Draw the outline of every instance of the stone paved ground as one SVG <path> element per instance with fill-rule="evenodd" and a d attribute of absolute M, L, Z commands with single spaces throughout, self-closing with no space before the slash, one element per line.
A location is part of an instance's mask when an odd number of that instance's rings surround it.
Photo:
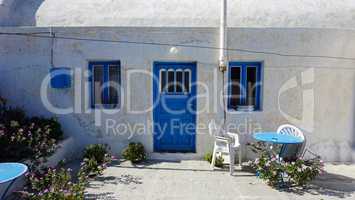
<path fill-rule="evenodd" d="M 176 162 L 150 161 L 143 165 L 133 166 L 128 162 L 115 163 L 105 171 L 104 175 L 90 182 L 90 186 L 87 190 L 86 199 L 127 200 L 179 200 L 196 199 L 213 200 L 250 199 L 255 200 L 260 199 L 264 200 L 305 199 L 315 199 L 319 200 L 338 199 L 355 199 L 355 165 L 327 165 L 326 169 L 328 173 L 320 177 L 307 189 L 295 189 L 288 191 L 279 191 L 271 188 L 252 174 L 238 170 L 238 167 L 234 176 L 230 176 L 228 172 L 223 170 L 211 171 L 207 162 L 203 161 L 193 161 L 189 160 Z"/>

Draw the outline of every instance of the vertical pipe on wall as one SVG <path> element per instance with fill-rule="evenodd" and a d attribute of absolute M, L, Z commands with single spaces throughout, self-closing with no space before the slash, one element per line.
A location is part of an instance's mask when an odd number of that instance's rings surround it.
<path fill-rule="evenodd" d="M 226 109 L 225 90 L 225 84 L 224 73 L 226 70 L 226 45 L 227 35 L 226 31 L 227 23 L 227 0 L 221 0 L 220 26 L 219 28 L 220 32 L 220 36 L 219 40 L 220 44 L 219 51 L 219 69 L 222 73 L 222 91 L 223 111 L 223 126 L 225 129 L 226 119 Z"/>
<path fill-rule="evenodd" d="M 50 62 L 51 68 L 54 68 L 54 47 L 55 33 L 53 32 L 53 28 L 51 27 L 49 28 L 51 40 L 50 58 Z"/>
<path fill-rule="evenodd" d="M 220 26 L 219 28 L 220 32 L 220 36 L 219 40 L 220 44 L 219 55 L 219 66 L 226 66 L 225 59 L 226 56 L 225 55 L 226 37 L 226 29 L 227 11 L 227 0 L 221 0 L 221 1 Z"/>

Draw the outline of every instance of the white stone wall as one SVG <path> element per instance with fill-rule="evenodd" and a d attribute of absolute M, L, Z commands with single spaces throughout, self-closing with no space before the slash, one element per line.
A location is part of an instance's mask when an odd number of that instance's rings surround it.
<path fill-rule="evenodd" d="M 262 61 L 264 65 L 262 111 L 250 113 L 231 112 L 227 114 L 229 124 L 237 125 L 243 144 L 252 141 L 251 136 L 257 125 L 265 131 L 275 130 L 282 123 L 292 123 L 304 129 L 309 147 L 328 161 L 354 162 L 355 158 L 355 93 L 355 61 L 322 57 L 295 57 L 233 51 L 228 51 L 229 61 Z M 140 114 L 128 113 L 127 99 L 134 110 L 148 108 L 152 103 L 152 79 L 142 74 L 127 78 L 133 71 L 140 70 L 151 72 L 153 61 L 197 61 L 197 80 L 207 84 L 210 92 L 207 99 L 203 97 L 205 88 L 200 85 L 197 92 L 203 96 L 197 100 L 198 110 L 207 107 L 208 109 L 200 113 L 197 118 L 198 123 L 206 125 L 210 119 L 222 120 L 223 112 L 218 98 L 222 90 L 221 73 L 214 74 L 217 66 L 218 50 L 181 47 L 177 46 L 177 52 L 171 54 L 169 46 L 109 43 L 56 39 L 54 49 L 54 65 L 75 68 L 74 85 L 69 89 L 49 89 L 49 100 L 58 107 L 81 105 L 82 111 L 88 108 L 87 78 L 78 73 L 78 69 L 87 69 L 89 60 L 121 60 L 123 91 L 125 102 L 117 114 L 104 114 L 101 122 L 105 125 L 106 119 L 115 119 L 117 123 L 130 124 L 131 128 L 139 122 L 145 125 L 144 134 L 126 135 L 115 135 L 107 131 L 105 126 L 95 126 L 95 113 L 75 113 L 66 115 L 56 115 L 60 121 L 66 134 L 72 136 L 79 148 L 89 143 L 102 142 L 110 144 L 113 152 L 117 154 L 131 141 L 141 141 L 149 152 L 153 152 L 153 137 L 151 131 L 152 115 L 150 111 Z M 47 75 L 50 68 L 50 39 L 19 36 L 8 36 L 0 35 L 0 95 L 6 97 L 11 105 L 22 107 L 30 114 L 36 115 L 53 116 L 44 106 L 40 97 L 40 88 L 43 78 Z M 324 29 L 253 29 L 231 28 L 228 35 L 228 48 L 302 55 L 313 55 L 355 58 L 355 31 Z M 59 27 L 54 29 L 57 36 L 92 38 L 209 46 L 218 46 L 218 30 L 211 28 L 85 28 L 67 28 Z M 193 157 L 198 158 L 212 149 L 213 138 L 207 134 L 206 126 L 197 129 L 197 153 Z M 38 32 L 49 31 L 45 28 L 2 28 L 0 32 Z M 280 111 L 278 105 L 279 92 L 291 80 L 296 80 L 297 86 L 280 94 Z M 244 158 L 251 158 L 252 154 L 244 152 Z M 309 98 L 310 91 L 314 93 L 314 98 Z M 74 109 L 79 112 L 79 106 Z M 218 85 L 214 89 L 215 81 Z M 83 98 L 79 102 L 79 96 Z"/>
<path fill-rule="evenodd" d="M 4 2 L 3 7 L 0 3 L 0 26 L 105 26 L 156 27 L 217 27 L 219 24 L 220 0 L 115 0 L 21 0 L 1 0 Z M 321 28 L 336 28 L 355 29 L 355 2 L 352 0 L 333 1 L 327 0 L 228 0 L 228 27 L 298 27 Z M 2 11 L 2 7 L 8 11 L 6 12 Z"/>

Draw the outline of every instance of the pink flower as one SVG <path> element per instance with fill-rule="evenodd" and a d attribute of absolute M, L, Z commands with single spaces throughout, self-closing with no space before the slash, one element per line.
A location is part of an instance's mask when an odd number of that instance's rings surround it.
<path fill-rule="evenodd" d="M 324 163 L 321 159 L 319 162 L 321 167 L 324 167 L 325 164 Z"/>
<path fill-rule="evenodd" d="M 270 165 L 270 161 L 266 161 L 268 162 L 264 165 L 267 167 L 271 166 Z"/>
<path fill-rule="evenodd" d="M 260 163 L 259 162 L 259 158 L 256 158 L 254 162 L 256 164 Z"/>

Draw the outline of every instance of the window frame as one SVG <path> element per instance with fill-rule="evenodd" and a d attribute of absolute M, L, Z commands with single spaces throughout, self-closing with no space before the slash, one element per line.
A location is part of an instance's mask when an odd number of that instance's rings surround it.
<path fill-rule="evenodd" d="M 172 95 L 170 96 L 177 95 L 179 96 L 184 95 L 189 95 L 191 91 L 191 71 L 190 69 L 176 68 L 178 69 L 172 68 L 168 68 L 166 69 L 160 69 L 159 72 L 159 93 L 165 95 Z M 177 72 L 181 72 L 182 74 L 182 83 L 181 87 L 182 91 L 178 92 L 177 89 Z M 174 75 L 173 88 L 174 91 L 170 91 L 169 93 L 169 72 L 173 72 Z M 165 73 L 165 80 L 166 82 L 164 86 L 168 88 L 162 88 L 162 75 L 164 71 Z M 188 83 L 189 85 L 187 89 L 185 86 L 185 81 L 186 79 L 185 72 L 188 72 Z"/>
<path fill-rule="evenodd" d="M 192 73 L 190 69 L 183 69 L 183 78 L 184 94 L 187 95 L 191 93 L 191 89 L 192 85 L 191 87 L 192 79 Z M 188 84 L 188 87 L 185 87 L 185 81 L 186 79 L 185 72 L 188 72 L 188 82 L 187 80 Z"/>
<path fill-rule="evenodd" d="M 90 103 L 90 107 L 93 109 L 101 108 L 110 109 L 120 109 L 121 103 L 121 88 L 118 88 L 117 95 L 117 104 L 105 104 L 105 102 L 107 102 L 110 97 L 109 93 L 110 88 L 109 83 L 110 71 L 109 73 L 110 66 L 117 66 L 118 70 L 118 84 L 121 85 L 121 63 L 118 59 L 118 61 L 89 61 L 89 87 Z M 97 66 L 95 65 L 103 66 L 103 83 L 104 89 L 103 91 L 104 93 L 102 101 L 104 103 L 100 104 L 96 104 L 95 102 L 94 73 L 94 66 Z"/>
<path fill-rule="evenodd" d="M 262 101 L 263 79 L 263 62 L 256 62 L 231 61 L 233 62 L 229 62 L 228 73 L 228 110 L 243 112 L 243 111 L 238 110 L 238 104 L 237 107 L 231 105 L 231 95 L 232 90 L 231 73 L 231 69 L 234 68 L 239 67 L 240 69 L 240 81 L 239 83 L 241 87 L 240 92 L 241 96 L 239 100 L 239 105 L 245 105 L 247 98 L 247 92 L 248 94 L 247 87 L 247 69 L 250 67 L 256 67 L 256 83 L 260 83 L 256 85 L 255 102 L 254 110 L 251 112 L 258 111 L 262 111 Z"/>

